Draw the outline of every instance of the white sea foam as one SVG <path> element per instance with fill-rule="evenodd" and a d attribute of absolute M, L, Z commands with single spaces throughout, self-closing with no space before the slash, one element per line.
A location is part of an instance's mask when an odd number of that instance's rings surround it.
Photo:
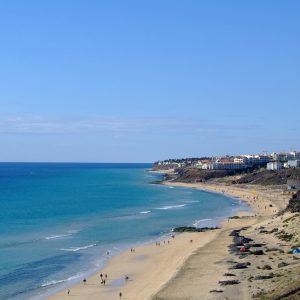
<path fill-rule="evenodd" d="M 63 248 L 62 248 L 59 250 L 65 251 L 78 252 L 76 251 L 83 250 L 96 246 L 96 244 L 92 244 L 90 245 L 79 247 Z"/>
<path fill-rule="evenodd" d="M 66 280 L 49 280 L 51 281 L 47 281 L 40 286 L 45 287 L 61 283 L 68 281 Z"/>
<path fill-rule="evenodd" d="M 41 286 L 41 287 L 45 287 L 58 284 L 62 283 L 76 279 L 77 279 L 83 276 L 83 274 L 77 274 L 75 275 L 70 277 L 66 279 L 58 280 L 51 280 L 44 282 Z"/>
<path fill-rule="evenodd" d="M 67 232 L 70 234 L 75 234 L 79 232 L 79 230 L 74 230 L 76 229 L 72 230 L 68 230 Z"/>
<path fill-rule="evenodd" d="M 149 209 L 148 211 L 144 211 L 138 212 L 141 214 L 147 214 L 151 212 Z"/>
<path fill-rule="evenodd" d="M 199 219 L 201 220 L 197 220 L 193 223 L 194 224 L 192 225 L 197 227 L 199 224 L 200 223 L 214 220 L 212 219 Z"/>
<path fill-rule="evenodd" d="M 167 210 L 175 208 L 180 208 L 186 206 L 186 204 L 179 204 L 181 205 L 166 206 L 160 207 L 155 209 L 162 210 Z"/>
<path fill-rule="evenodd" d="M 53 235 L 45 237 L 46 240 L 56 239 L 65 237 L 70 236 L 72 235 L 70 234 L 61 234 L 59 235 Z"/>

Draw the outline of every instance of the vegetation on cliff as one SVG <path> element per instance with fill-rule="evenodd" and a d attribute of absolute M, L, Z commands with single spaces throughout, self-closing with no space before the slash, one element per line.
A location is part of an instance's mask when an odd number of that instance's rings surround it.
<path fill-rule="evenodd" d="M 273 185 L 282 185 L 286 184 L 288 179 L 293 179 L 300 180 L 300 169 L 284 169 L 276 171 L 272 171 L 264 169 L 250 168 L 246 170 L 204 170 L 197 168 L 187 167 L 185 168 L 178 168 L 173 171 L 175 172 L 166 176 L 166 180 L 167 179 L 179 182 L 185 182 L 189 183 L 196 182 L 204 182 L 213 179 L 223 178 L 228 177 L 227 181 L 233 184 L 246 184 Z M 229 176 L 234 176 L 231 180 Z"/>
<path fill-rule="evenodd" d="M 300 212 L 300 189 L 296 194 L 295 193 L 289 201 L 289 203 L 287 207 L 287 211 L 290 211 L 294 213 L 296 212 Z"/>
<path fill-rule="evenodd" d="M 300 169 L 285 169 L 274 171 L 264 169 L 262 170 L 254 171 L 250 173 L 246 174 L 242 176 L 238 179 L 233 182 L 233 183 L 242 184 L 250 184 L 271 185 L 281 185 L 286 184 L 288 179 L 295 179 L 300 178 Z"/>

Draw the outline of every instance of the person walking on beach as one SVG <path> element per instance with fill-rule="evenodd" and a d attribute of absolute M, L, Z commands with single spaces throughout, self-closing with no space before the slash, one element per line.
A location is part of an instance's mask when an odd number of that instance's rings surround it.
<path fill-rule="evenodd" d="M 119 297 L 121 300 L 122 296 L 122 292 L 119 293 Z"/>
<path fill-rule="evenodd" d="M 107 279 L 108 275 L 106 273 L 105 275 L 105 279 Z"/>
<path fill-rule="evenodd" d="M 68 296 L 70 293 L 70 289 L 68 289 L 67 292 Z"/>
<path fill-rule="evenodd" d="M 86 281 L 87 281 L 85 277 L 83 280 L 84 285 L 86 285 Z"/>
<path fill-rule="evenodd" d="M 104 286 L 106 284 L 106 280 L 104 278 L 103 283 Z"/>
<path fill-rule="evenodd" d="M 101 272 L 100 276 L 101 280 L 103 278 L 103 274 Z"/>

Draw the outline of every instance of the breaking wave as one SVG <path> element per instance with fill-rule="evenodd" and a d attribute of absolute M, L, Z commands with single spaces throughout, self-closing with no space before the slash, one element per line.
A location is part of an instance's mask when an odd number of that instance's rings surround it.
<path fill-rule="evenodd" d="M 162 210 L 167 210 L 176 208 L 180 208 L 186 206 L 186 204 L 179 204 L 181 205 L 166 206 L 160 207 L 155 209 Z"/>
<path fill-rule="evenodd" d="M 70 236 L 73 234 L 59 234 L 61 235 L 56 235 L 46 236 L 45 239 L 48 240 L 61 238 Z"/>
<path fill-rule="evenodd" d="M 79 247 L 74 247 L 66 248 L 62 248 L 59 250 L 65 251 L 78 252 L 76 251 L 83 250 L 96 246 L 96 244 L 92 244 L 90 245 Z"/>
<path fill-rule="evenodd" d="M 58 280 L 51 280 L 44 282 L 41 286 L 41 287 L 45 287 L 54 285 L 62 283 L 73 280 L 74 279 L 75 279 L 79 278 L 83 276 L 83 274 L 78 274 L 73 276 L 72 276 L 66 279 Z"/>

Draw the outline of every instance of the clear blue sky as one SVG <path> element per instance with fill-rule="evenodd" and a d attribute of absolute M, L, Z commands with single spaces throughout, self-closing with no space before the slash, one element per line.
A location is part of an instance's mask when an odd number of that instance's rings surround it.
<path fill-rule="evenodd" d="M 292 148 L 300 149 L 300 17 L 300 1 L 237 1 L 190 0 L 125 1 L 25 0 L 0 2 L 0 161 L 84 161 L 107 162 L 150 162 L 166 158 L 285 150 Z"/>

